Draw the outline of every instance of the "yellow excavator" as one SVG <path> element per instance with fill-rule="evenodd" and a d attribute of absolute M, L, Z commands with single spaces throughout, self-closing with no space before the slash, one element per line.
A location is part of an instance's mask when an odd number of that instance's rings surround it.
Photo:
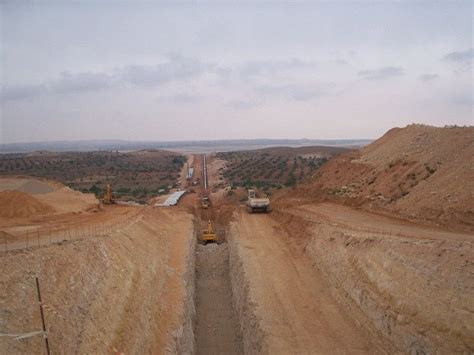
<path fill-rule="evenodd" d="M 115 204 L 115 200 L 113 196 L 112 189 L 111 185 L 109 183 L 104 190 L 104 195 L 102 201 L 102 203 L 107 204 Z"/>
<path fill-rule="evenodd" d="M 213 229 L 211 221 L 209 219 L 207 230 L 203 230 L 201 240 L 203 244 L 205 244 L 218 241 L 217 236 L 217 235 Z"/>

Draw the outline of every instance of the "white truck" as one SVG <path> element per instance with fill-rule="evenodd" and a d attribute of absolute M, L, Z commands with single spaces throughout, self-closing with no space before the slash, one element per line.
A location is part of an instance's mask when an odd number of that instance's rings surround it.
<path fill-rule="evenodd" d="M 248 192 L 247 210 L 249 213 L 260 212 L 267 213 L 271 212 L 271 210 L 270 201 L 268 197 L 259 197 L 254 189 L 249 189 Z"/>

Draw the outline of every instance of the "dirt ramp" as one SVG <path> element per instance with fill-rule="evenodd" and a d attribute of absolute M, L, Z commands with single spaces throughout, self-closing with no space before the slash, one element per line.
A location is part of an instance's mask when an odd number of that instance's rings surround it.
<path fill-rule="evenodd" d="M 55 212 L 55 209 L 50 205 L 41 201 L 34 197 L 26 193 L 18 191 L 0 191 L 0 217 L 13 218 L 23 218 L 50 214 Z"/>

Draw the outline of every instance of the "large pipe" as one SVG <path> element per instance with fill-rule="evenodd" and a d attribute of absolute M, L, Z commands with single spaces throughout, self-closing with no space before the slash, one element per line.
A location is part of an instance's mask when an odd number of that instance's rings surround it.
<path fill-rule="evenodd" d="M 206 155 L 203 155 L 203 173 L 204 187 L 206 191 L 208 188 L 208 183 L 207 170 Z"/>

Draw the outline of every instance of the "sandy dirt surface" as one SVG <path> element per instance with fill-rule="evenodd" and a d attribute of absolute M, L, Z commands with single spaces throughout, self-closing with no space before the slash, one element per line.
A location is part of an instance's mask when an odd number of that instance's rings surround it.
<path fill-rule="evenodd" d="M 59 183 L 43 179 L 29 178 L 0 178 L 0 208 L 4 210 L 8 210 L 8 218 L 23 217 L 30 217 L 55 213 L 53 214 L 75 213 L 84 211 L 98 206 L 98 201 L 93 194 L 85 194 L 71 189 Z M 31 196 L 28 200 L 24 199 L 20 201 L 2 199 L 1 197 L 8 194 L 9 190 L 27 194 Z M 42 210 L 34 207 L 34 199 L 47 207 Z M 28 213 L 21 212 L 25 210 L 30 212 Z"/>
<path fill-rule="evenodd" d="M 361 322 L 370 331 L 377 332 L 403 352 L 434 353 L 472 352 L 474 348 L 474 324 L 472 317 L 474 310 L 474 282 L 472 276 L 474 272 L 474 235 L 425 227 L 401 220 L 360 211 L 334 204 L 313 204 L 295 207 L 274 213 L 272 218 L 279 221 L 281 227 L 292 233 L 291 243 L 310 257 L 314 272 L 319 272 L 329 284 L 329 288 L 335 300 L 352 316 L 362 312 L 369 321 Z"/>
<path fill-rule="evenodd" d="M 31 195 L 23 192 L 12 190 L 0 191 L 0 218 L 6 218 L 10 219 L 15 218 L 24 218 L 34 216 L 52 214 L 56 210 L 50 205 L 42 202 L 38 199 Z"/>
<path fill-rule="evenodd" d="M 395 128 L 389 131 L 381 138 L 359 151 L 352 151 L 332 159 L 318 170 L 310 180 L 286 194 L 306 199 L 306 203 L 329 201 L 360 207 L 373 212 L 383 212 L 422 223 L 470 232 L 474 232 L 474 127 L 440 128 L 421 125 L 411 125 L 404 128 Z"/>
<path fill-rule="evenodd" d="M 232 299 L 232 293 L 230 281 L 227 244 L 220 244 L 198 245 L 196 252 L 196 318 L 197 320 L 195 329 L 196 349 L 196 354 L 243 354 L 242 342 L 238 320 L 233 310 Z"/>
<path fill-rule="evenodd" d="M 52 353 L 148 353 L 152 352 L 171 353 L 192 349 L 191 322 L 184 306 L 193 282 L 187 270 L 194 243 L 192 216 L 177 209 L 162 210 L 147 208 L 135 214 L 109 236 L 14 252 L 2 253 L 0 259 L 2 274 L 0 278 L 0 327 L 3 333 L 24 333 L 41 329 L 34 277 L 40 278 Z M 0 353 L 23 353 L 42 352 L 43 340 L 38 336 L 19 341 L 4 337 L 0 343 Z"/>
<path fill-rule="evenodd" d="M 281 226 L 267 215 L 261 214 L 248 215 L 242 208 L 231 228 L 231 233 L 236 242 L 236 246 L 243 261 L 244 271 L 249 283 L 249 292 L 250 302 L 255 304 L 256 317 L 264 334 L 263 340 L 266 352 L 279 354 L 302 353 L 354 353 L 383 352 L 383 344 L 359 327 L 358 323 L 338 307 L 321 275 L 312 267 L 311 260 L 303 253 L 291 245 L 292 237 Z"/>
<path fill-rule="evenodd" d="M 333 226 L 350 229 L 360 232 L 375 233 L 379 233 L 383 238 L 383 235 L 405 237 L 419 239 L 465 241 L 469 243 L 474 242 L 474 235 L 470 233 L 459 232 L 455 232 L 444 229 L 422 226 L 406 220 L 376 214 L 358 210 L 345 206 L 339 205 L 332 203 L 319 203 L 321 204 L 302 205 L 291 209 L 291 215 L 302 217 L 307 221 L 318 223 L 324 222 Z"/>
<path fill-rule="evenodd" d="M 221 169 L 225 169 L 226 165 L 226 161 L 218 158 L 214 155 L 213 155 L 208 158 L 208 175 L 209 185 L 211 189 L 215 189 L 219 184 L 223 184 L 225 182 L 224 181 L 219 174 Z"/>

